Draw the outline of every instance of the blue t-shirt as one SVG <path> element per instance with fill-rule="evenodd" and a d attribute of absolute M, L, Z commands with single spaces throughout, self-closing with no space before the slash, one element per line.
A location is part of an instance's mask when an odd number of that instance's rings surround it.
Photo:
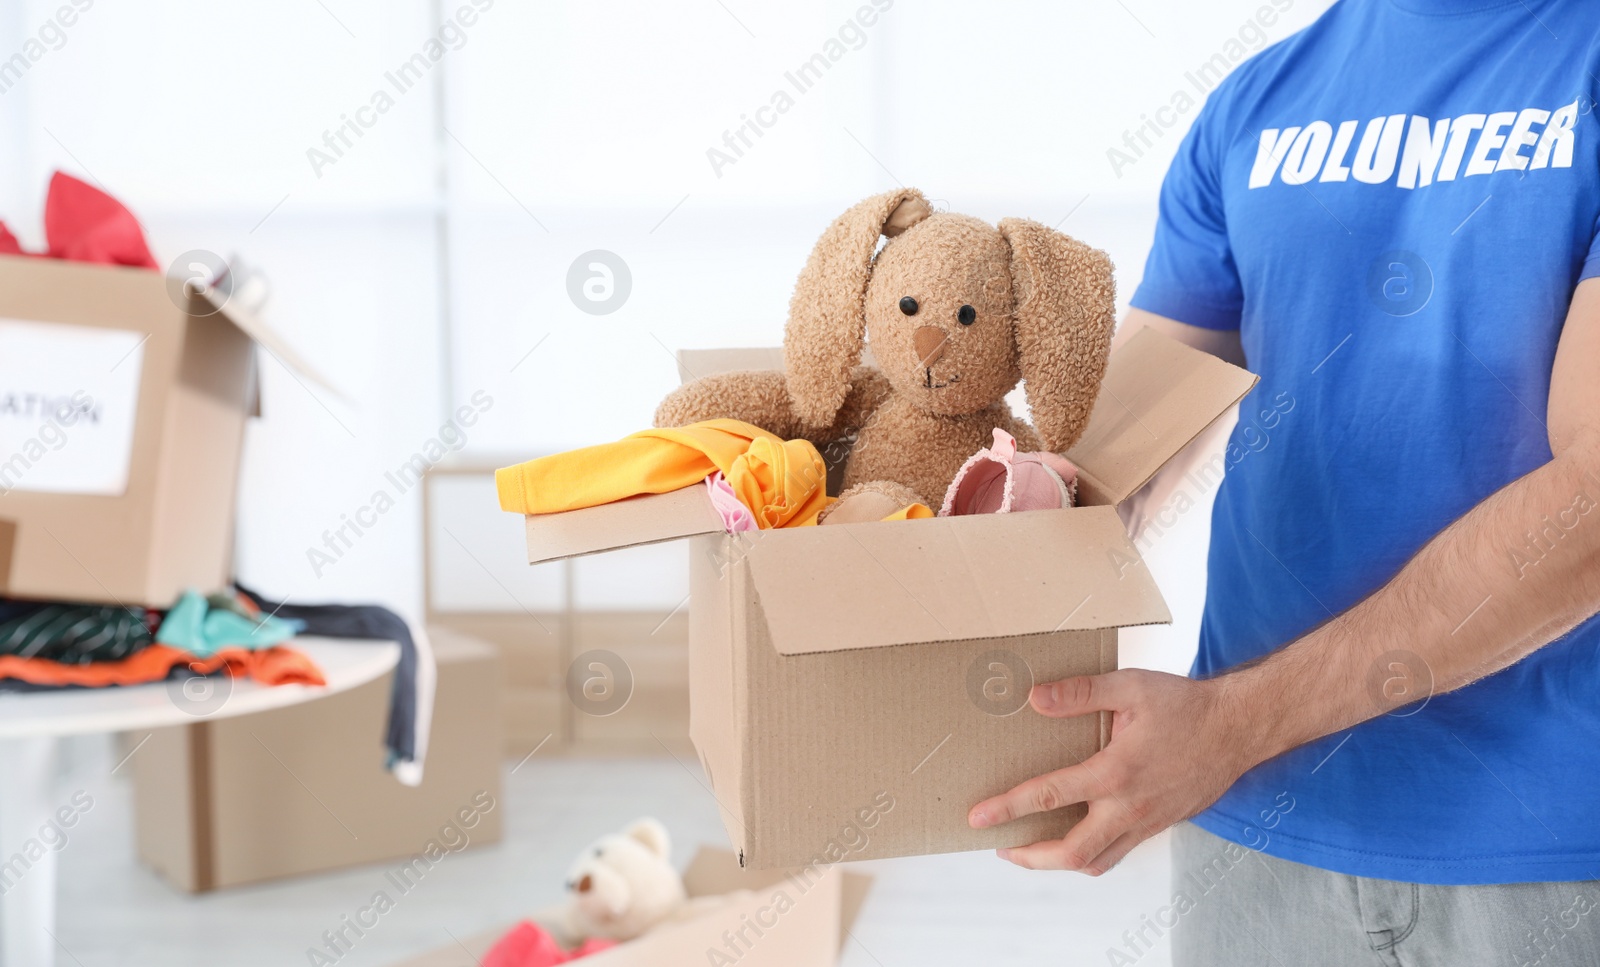
<path fill-rule="evenodd" d="M 1600 132 L 1594 116 L 1600 72 L 1600 3 L 1559 0 L 1343 0 L 1310 27 L 1244 63 L 1210 94 L 1164 181 L 1155 243 L 1132 305 L 1191 325 L 1240 331 L 1249 366 L 1262 380 L 1243 406 L 1214 508 L 1205 611 L 1193 675 L 1210 676 L 1279 648 L 1383 586 L 1424 543 L 1494 491 L 1552 459 L 1545 425 L 1550 375 L 1565 314 L 1577 282 L 1600 273 Z M 1215 834 L 1272 855 L 1349 874 L 1426 883 L 1493 883 L 1600 879 L 1600 622 L 1594 619 L 1495 676 L 1326 737 L 1253 769 L 1195 822 Z M 1503 549 L 1495 566 L 1536 569 L 1573 526 L 1600 526 L 1600 480 L 1535 522 L 1524 545 Z M 1400 623 L 1367 688 L 1419 695 L 1429 673 L 1406 654 L 1408 629 Z"/>

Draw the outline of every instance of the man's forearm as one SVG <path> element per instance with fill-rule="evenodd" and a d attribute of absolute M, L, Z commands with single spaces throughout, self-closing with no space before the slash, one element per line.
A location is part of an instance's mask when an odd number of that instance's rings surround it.
<path fill-rule="evenodd" d="M 1419 657 L 1431 674 L 1433 694 L 1452 690 L 1506 667 L 1566 632 L 1600 609 L 1600 443 L 1592 435 L 1564 449 L 1561 455 L 1490 496 L 1430 541 L 1390 582 L 1356 606 L 1261 661 L 1215 680 L 1220 698 L 1238 709 L 1250 737 L 1256 762 L 1422 698 L 1414 689 L 1378 690 L 1368 684 L 1388 675 L 1378 664 L 1384 653 L 1403 649 Z"/>

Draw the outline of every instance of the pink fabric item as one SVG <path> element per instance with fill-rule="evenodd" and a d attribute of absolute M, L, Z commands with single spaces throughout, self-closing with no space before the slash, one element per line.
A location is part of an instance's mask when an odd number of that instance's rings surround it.
<path fill-rule="evenodd" d="M 480 962 L 481 967 L 554 967 L 616 946 L 612 941 L 591 938 L 570 952 L 564 949 L 545 929 L 525 919 L 515 926 L 497 941 Z"/>
<path fill-rule="evenodd" d="M 1075 503 L 1076 468 L 1065 458 L 1050 452 L 1018 452 L 1015 438 L 1001 428 L 994 428 L 992 447 L 978 451 L 965 462 L 952 481 L 939 512 L 940 517 L 989 513 L 998 513 L 1070 507 Z"/>
<path fill-rule="evenodd" d="M 738 497 L 720 471 L 713 471 L 705 480 L 713 506 L 721 517 L 725 529 L 729 534 L 758 529 L 758 525 L 750 510 Z"/>

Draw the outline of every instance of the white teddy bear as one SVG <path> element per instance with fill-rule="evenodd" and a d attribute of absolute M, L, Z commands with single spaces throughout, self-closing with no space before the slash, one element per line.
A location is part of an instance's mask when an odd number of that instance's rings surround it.
<path fill-rule="evenodd" d="M 603 938 L 621 942 L 632 940 L 656 925 L 684 914 L 688 902 L 681 877 L 670 862 L 670 839 L 662 823 L 645 817 L 634 822 L 620 832 L 602 837 L 580 855 L 569 872 L 566 885 L 569 892 L 566 929 L 577 938 Z"/>
<path fill-rule="evenodd" d="M 752 896 L 748 889 L 725 894 L 688 898 L 682 878 L 670 862 L 670 837 L 660 821 L 642 817 L 619 832 L 604 836 L 581 852 L 567 876 L 568 902 L 554 926 L 573 944 L 596 938 L 624 942 L 637 938 L 660 924 L 693 918 Z"/>

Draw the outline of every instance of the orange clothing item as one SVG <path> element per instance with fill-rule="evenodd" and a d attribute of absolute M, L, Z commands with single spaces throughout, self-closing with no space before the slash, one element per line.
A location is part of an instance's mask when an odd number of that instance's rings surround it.
<path fill-rule="evenodd" d="M 936 516 L 934 510 L 919 502 L 908 505 L 882 519 L 886 521 L 924 519 L 930 519 Z"/>
<path fill-rule="evenodd" d="M 253 651 L 236 647 L 224 647 L 210 657 L 202 659 L 182 650 L 154 643 L 122 660 L 81 664 L 66 664 L 50 660 L 9 655 L 0 656 L 0 678 L 12 678 L 40 685 L 69 685 L 92 686 L 135 685 L 165 680 L 175 666 L 186 665 L 199 675 L 225 669 L 231 677 L 249 677 L 265 685 L 294 684 L 325 685 L 325 681 L 318 667 L 306 655 L 292 648 L 277 646 Z"/>
<path fill-rule="evenodd" d="M 787 440 L 740 420 L 714 419 L 676 428 L 658 428 L 638 432 L 616 442 L 572 450 L 496 470 L 496 482 L 501 510 L 525 514 L 556 513 L 600 505 L 639 495 L 671 492 L 699 483 L 714 471 L 719 471 L 761 529 L 814 525 L 818 514 L 837 499 L 826 496 L 826 466 L 816 447 L 807 440 Z M 886 520 L 933 518 L 931 509 L 917 502 L 892 514 Z"/>
<path fill-rule="evenodd" d="M 501 509 L 524 514 L 556 513 L 608 503 L 638 495 L 666 493 L 702 482 L 713 470 L 720 470 L 736 495 L 751 511 L 761 529 L 815 524 L 816 515 L 832 501 L 826 495 L 826 467 L 816 447 L 806 440 L 785 440 L 750 424 L 719 418 L 682 427 L 644 430 L 617 441 L 532 460 L 495 472 Z"/>

